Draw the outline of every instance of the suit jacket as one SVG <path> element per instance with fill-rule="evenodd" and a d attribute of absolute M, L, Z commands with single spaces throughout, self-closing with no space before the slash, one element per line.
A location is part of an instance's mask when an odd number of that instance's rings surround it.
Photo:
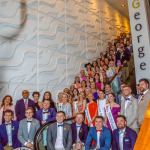
<path fill-rule="evenodd" d="M 136 140 L 137 136 L 136 132 L 128 127 L 126 127 L 124 136 L 123 141 L 123 150 L 133 150 L 134 148 L 134 147 Z M 120 150 L 119 143 L 119 129 L 115 129 L 113 132 L 113 137 L 112 150 Z"/>
<path fill-rule="evenodd" d="M 21 144 L 18 139 L 17 136 L 19 125 L 20 124 L 16 121 L 12 121 L 12 125 L 11 123 L 12 129 L 12 147 L 15 148 L 16 148 L 21 146 Z M 0 125 L 0 140 L 3 147 L 7 145 L 8 143 L 8 137 L 7 133 L 6 126 L 7 125 L 4 124 Z"/>
<path fill-rule="evenodd" d="M 21 120 L 19 124 L 18 137 L 19 140 L 24 147 L 25 142 L 27 142 L 29 140 L 34 141 L 34 137 L 36 133 L 40 126 L 39 121 L 38 120 L 33 118 L 32 121 L 30 128 L 30 130 L 28 134 L 27 123 L 27 119 L 26 118 L 22 120 Z"/>
<path fill-rule="evenodd" d="M 131 97 L 131 101 L 128 102 L 126 110 L 126 115 L 125 112 L 125 101 L 127 101 L 123 98 L 121 102 L 121 114 L 125 116 L 126 116 L 127 122 L 127 126 L 133 129 L 138 128 L 138 115 L 137 117 L 138 113 L 138 104 L 137 99 L 132 96 Z"/>
<path fill-rule="evenodd" d="M 52 121 L 56 119 L 56 110 L 53 108 L 49 108 L 48 111 L 48 117 L 46 121 L 47 122 Z M 41 109 L 37 111 L 36 114 L 36 119 L 37 119 L 41 122 L 43 119 L 43 109 Z"/>
<path fill-rule="evenodd" d="M 146 110 L 147 110 L 148 105 L 150 101 L 150 90 L 149 90 L 145 93 L 147 94 L 144 94 L 142 99 L 144 99 L 138 103 L 138 124 L 141 125 L 144 119 L 144 115 Z"/>
<path fill-rule="evenodd" d="M 2 145 L 0 140 L 0 150 L 4 150 L 3 146 Z"/>
<path fill-rule="evenodd" d="M 50 150 L 55 150 L 55 146 L 57 135 L 57 123 L 53 123 L 55 124 L 51 124 L 48 128 L 47 137 L 47 149 Z M 72 144 L 72 133 L 71 128 L 69 124 L 64 123 L 63 126 L 63 145 L 65 149 L 66 150 L 71 150 Z"/>
<path fill-rule="evenodd" d="M 109 129 L 105 127 L 103 127 L 102 130 L 100 137 L 100 142 L 99 140 L 100 144 L 100 149 L 98 150 L 110 150 L 111 144 L 111 133 Z M 87 140 L 86 138 L 85 150 L 90 150 L 90 145 L 93 139 L 95 142 L 95 144 L 97 144 L 97 132 L 95 127 L 91 127 L 89 132 L 88 133 Z M 96 147 L 96 145 L 94 146 Z"/>
<path fill-rule="evenodd" d="M 81 128 L 80 126 L 79 137 L 81 142 L 84 143 L 86 142 L 86 140 L 88 133 L 88 126 L 86 124 L 82 123 Z M 76 123 L 74 123 L 71 125 L 72 131 L 72 142 L 73 144 L 77 142 L 77 132 Z"/>
<path fill-rule="evenodd" d="M 25 118 L 25 106 L 24 101 L 25 100 L 21 99 L 17 101 L 15 109 L 17 120 L 19 121 Z M 35 111 L 35 104 L 33 100 L 29 99 L 28 100 L 28 107 L 32 107 Z"/>

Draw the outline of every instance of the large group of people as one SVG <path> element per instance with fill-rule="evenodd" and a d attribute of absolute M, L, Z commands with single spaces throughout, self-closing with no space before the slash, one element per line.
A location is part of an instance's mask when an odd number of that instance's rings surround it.
<path fill-rule="evenodd" d="M 144 118 L 144 114 L 150 101 L 149 80 L 142 78 L 136 86 L 137 92 L 135 93 L 132 92 L 133 86 L 125 82 L 127 79 L 132 69 L 132 65 L 130 65 L 132 57 L 132 50 L 131 35 L 129 34 L 121 33 L 113 42 L 109 42 L 105 53 L 100 53 L 100 57 L 90 63 L 85 64 L 85 69 L 81 70 L 79 75 L 75 77 L 74 83 L 69 88 L 65 88 L 60 92 L 58 94 L 58 99 L 54 101 L 50 91 L 45 92 L 42 98 L 40 93 L 37 91 L 32 92 L 32 98 L 30 98 L 30 93 L 27 89 L 22 91 L 22 98 L 16 101 L 16 104 L 14 105 L 12 96 L 6 95 L 1 102 L 0 111 L 0 150 L 11 150 L 20 147 L 25 147 L 32 150 L 34 146 L 34 138 L 37 131 L 41 126 L 48 122 L 56 120 L 56 123 L 50 124 L 48 128 L 43 131 L 42 136 L 42 144 L 46 150 L 81 150 L 83 149 L 88 150 L 92 149 L 103 150 L 128 150 L 133 150 L 139 130 L 142 124 Z M 65 122 L 63 121 L 69 118 L 76 118 Z"/>

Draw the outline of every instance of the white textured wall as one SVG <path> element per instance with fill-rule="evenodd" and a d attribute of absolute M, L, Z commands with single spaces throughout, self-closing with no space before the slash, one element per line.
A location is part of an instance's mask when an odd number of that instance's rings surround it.
<path fill-rule="evenodd" d="M 42 93 L 46 90 L 51 90 L 54 98 L 59 91 L 68 85 L 73 82 L 74 77 L 85 63 L 93 59 L 98 56 L 100 51 L 104 51 L 107 42 L 115 37 L 120 31 L 124 31 L 128 32 L 129 28 L 127 19 L 119 14 L 119 12 L 115 10 L 104 1 L 106 0 L 1 0 L 0 3 L 0 99 L 6 94 L 11 94 L 14 98 L 16 100 L 21 97 L 21 92 L 23 89 L 27 89 L 31 92 L 38 89 Z"/>

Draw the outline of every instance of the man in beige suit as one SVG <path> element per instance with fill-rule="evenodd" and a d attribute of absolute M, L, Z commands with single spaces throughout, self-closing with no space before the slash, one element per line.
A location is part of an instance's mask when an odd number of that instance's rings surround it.
<path fill-rule="evenodd" d="M 148 106 L 148 104 L 150 101 L 150 96 L 149 81 L 146 79 L 140 79 L 139 82 L 139 86 L 141 94 L 141 95 L 138 100 L 138 123 L 140 127 L 143 121 L 145 112 Z"/>
<path fill-rule="evenodd" d="M 137 116 L 138 110 L 138 100 L 132 96 L 131 91 L 132 93 L 131 87 L 126 85 L 127 86 L 124 86 L 122 91 L 124 96 L 124 97 L 121 102 L 121 114 L 125 116 L 127 120 L 127 126 L 131 128 L 138 133 L 139 128 L 138 125 L 138 114 Z"/>

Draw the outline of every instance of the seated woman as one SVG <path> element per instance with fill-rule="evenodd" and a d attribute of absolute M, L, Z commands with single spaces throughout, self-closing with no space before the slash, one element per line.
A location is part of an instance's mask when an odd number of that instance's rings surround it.
<path fill-rule="evenodd" d="M 11 96 L 9 95 L 7 95 L 3 98 L 2 103 L 0 109 L 0 124 L 4 123 L 4 112 L 9 109 L 10 111 L 11 109 L 14 113 L 14 120 L 16 120 L 15 109 L 14 110 L 13 100 Z"/>
<path fill-rule="evenodd" d="M 74 102 L 73 103 L 73 116 L 76 116 L 77 113 L 84 113 L 86 107 L 86 103 L 85 94 L 84 92 L 80 92 L 79 95 L 78 100 Z"/>

